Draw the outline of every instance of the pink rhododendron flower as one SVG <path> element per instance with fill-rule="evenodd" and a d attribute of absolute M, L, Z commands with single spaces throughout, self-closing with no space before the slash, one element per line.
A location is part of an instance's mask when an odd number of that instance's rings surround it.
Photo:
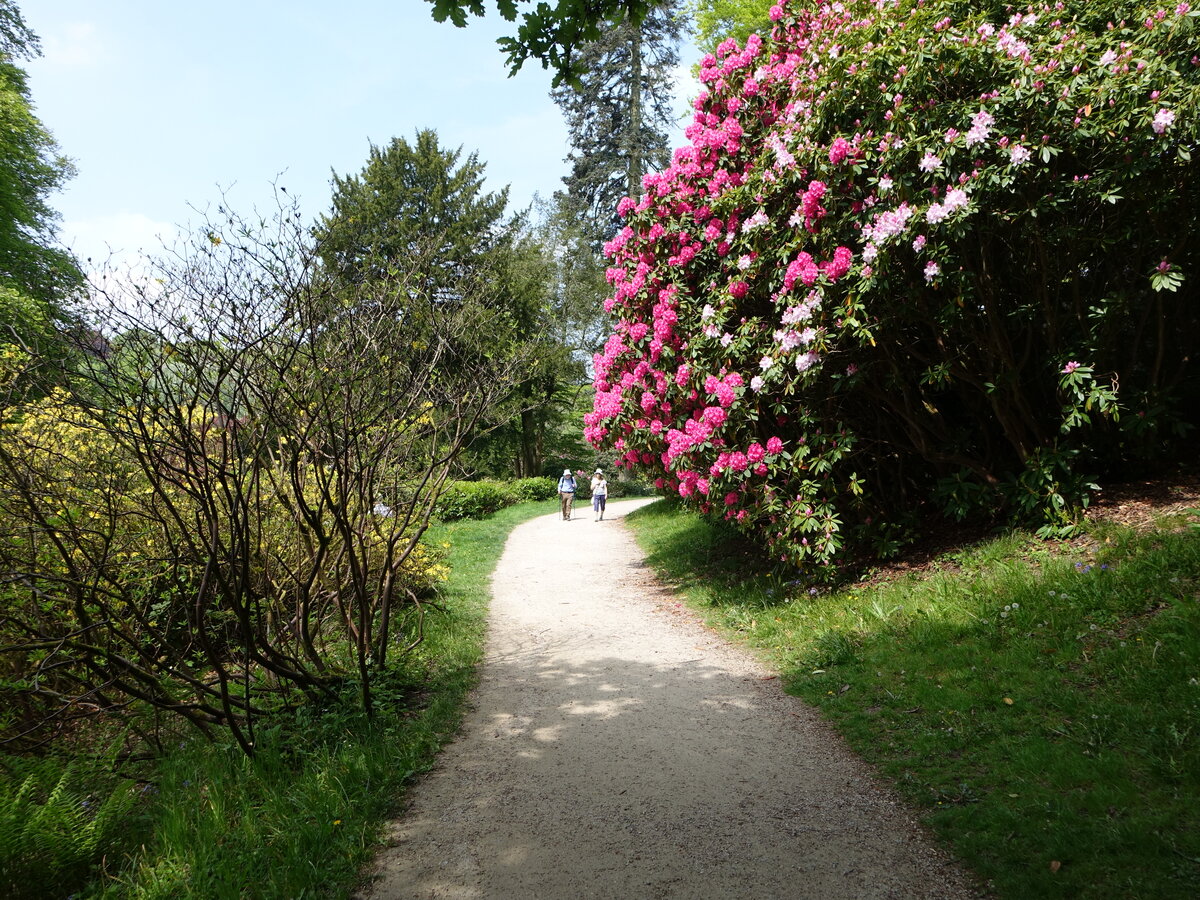
<path fill-rule="evenodd" d="M 764 211 L 760 209 L 743 222 L 741 229 L 742 233 L 746 233 L 758 227 L 765 225 L 769 223 L 769 219 Z"/>
<path fill-rule="evenodd" d="M 1174 123 L 1175 117 L 1175 113 L 1167 108 L 1161 108 L 1155 115 L 1152 124 L 1153 131 L 1157 134 L 1163 134 Z"/>
<path fill-rule="evenodd" d="M 926 282 L 932 282 L 941 272 L 939 264 L 934 261 L 929 261 L 924 268 L 924 277 Z"/>
<path fill-rule="evenodd" d="M 1028 162 L 1031 157 L 1031 153 L 1029 149 L 1021 145 L 1013 145 L 1009 152 L 1011 165 L 1019 166 Z"/>
<path fill-rule="evenodd" d="M 768 439 L 766 446 L 768 453 L 775 454 L 782 452 L 783 446 L 782 440 L 778 436 L 774 436 Z"/>
<path fill-rule="evenodd" d="M 1071 361 L 1066 364 L 1062 370 L 1062 374 L 1069 374 L 1073 372 L 1082 365 L 1076 361 Z"/>
<path fill-rule="evenodd" d="M 966 208 L 969 202 L 967 193 L 958 187 L 947 191 L 944 201 L 947 211 L 953 211 Z"/>
<path fill-rule="evenodd" d="M 845 160 L 850 152 L 850 145 L 843 137 L 837 137 L 830 146 L 828 153 L 829 160 L 833 164 L 838 164 Z"/>
<path fill-rule="evenodd" d="M 809 351 L 797 357 L 796 366 L 798 372 L 802 372 L 806 371 L 815 365 L 819 361 L 819 357 L 814 351 Z"/>

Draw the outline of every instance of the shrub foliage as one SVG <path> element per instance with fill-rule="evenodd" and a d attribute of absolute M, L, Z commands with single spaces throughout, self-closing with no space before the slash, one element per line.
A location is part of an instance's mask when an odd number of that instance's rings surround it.
<path fill-rule="evenodd" d="M 254 751 L 256 723 L 265 712 L 313 699 L 332 700 L 352 681 L 370 714 L 374 676 L 421 640 L 426 599 L 443 570 L 440 551 L 421 542 L 451 468 L 481 419 L 509 394 L 526 360 L 491 280 L 483 271 L 432 287 L 426 257 L 415 243 L 385 274 L 350 285 L 327 279 L 299 217 L 284 213 L 267 229 L 230 216 L 146 279 L 99 304 L 96 332 L 112 336 L 98 352 L 82 352 L 65 389 L 35 403 L 0 391 L 0 675 L 0 746 L 32 750 L 96 713 L 125 718 L 144 739 L 156 742 L 163 710 L 210 734 L 229 732 L 248 754 Z M 8 353 L 5 386 L 20 383 L 21 358 Z M 475 334 L 491 334 L 497 342 L 481 353 Z"/>
<path fill-rule="evenodd" d="M 928 0 L 863 0 L 817 6 L 795 3 L 771 9 L 772 35 L 725 42 L 702 62 L 695 118 L 669 170 L 645 178 L 643 197 L 620 204 L 628 223 L 608 246 L 615 329 L 595 363 L 596 394 L 586 433 L 595 446 L 621 452 L 623 465 L 651 470 L 660 488 L 764 538 L 777 560 L 827 566 L 849 544 L 884 551 L 903 538 L 906 516 L 929 503 L 958 518 L 1002 511 L 1041 523 L 1047 535 L 1070 527 L 1072 507 L 1085 501 L 1091 474 L 1113 475 L 1164 461 L 1194 425 L 1200 390 L 1190 345 L 1200 323 L 1194 285 L 1197 190 L 1191 171 L 1200 83 L 1196 14 L 1187 3 L 1056 2 L 1025 5 Z"/>

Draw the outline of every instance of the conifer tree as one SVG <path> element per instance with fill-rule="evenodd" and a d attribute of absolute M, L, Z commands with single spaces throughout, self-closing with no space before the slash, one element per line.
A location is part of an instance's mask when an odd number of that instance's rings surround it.
<path fill-rule="evenodd" d="M 371 146 L 367 163 L 359 174 L 333 177 L 332 211 L 321 217 L 315 229 L 319 253 L 328 271 L 349 283 L 357 283 L 386 271 L 390 259 L 407 257 L 417 246 L 431 253 L 447 284 L 465 268 L 477 268 L 484 258 L 506 239 L 505 211 L 508 191 L 484 192 L 484 165 L 474 152 L 463 158 L 461 149 L 442 148 L 433 129 L 418 130 L 414 143 L 396 137 L 385 147 Z"/>
<path fill-rule="evenodd" d="M 671 153 L 667 135 L 673 122 L 671 77 L 679 58 L 677 49 L 683 27 L 670 2 L 653 7 L 641 21 L 630 17 L 608 27 L 599 39 L 580 48 L 580 75 L 576 84 L 559 86 L 551 95 L 564 113 L 572 149 L 567 158 L 572 172 L 564 178 L 568 204 L 596 248 L 614 232 L 618 222 L 616 207 L 623 196 L 640 196 L 643 175 L 666 167 Z"/>

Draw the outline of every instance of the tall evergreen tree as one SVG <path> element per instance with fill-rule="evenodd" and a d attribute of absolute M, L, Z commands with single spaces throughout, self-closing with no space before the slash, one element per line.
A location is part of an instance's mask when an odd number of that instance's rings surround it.
<path fill-rule="evenodd" d="M 666 167 L 671 153 L 667 137 L 673 121 L 671 77 L 679 61 L 678 48 L 683 25 L 669 1 L 653 7 L 640 21 L 632 16 L 608 27 L 598 40 L 584 46 L 579 53 L 581 75 L 575 84 L 557 87 L 551 94 L 565 117 L 572 149 L 567 158 L 572 170 L 564 179 L 569 206 L 584 223 L 591 242 L 598 248 L 617 228 L 616 206 L 623 196 L 639 196 L 643 174 Z"/>
<path fill-rule="evenodd" d="M 368 161 L 359 175 L 333 176 L 333 210 L 321 217 L 314 230 L 320 255 L 329 273 L 354 284 L 386 271 L 390 259 L 407 257 L 417 246 L 432 257 L 441 282 L 449 283 L 466 269 L 477 268 L 491 251 L 508 239 L 504 218 L 508 191 L 484 192 L 484 165 L 473 152 L 463 159 L 461 150 L 440 147 L 436 130 L 418 130 L 414 144 L 396 137 L 384 149 L 371 144 Z"/>

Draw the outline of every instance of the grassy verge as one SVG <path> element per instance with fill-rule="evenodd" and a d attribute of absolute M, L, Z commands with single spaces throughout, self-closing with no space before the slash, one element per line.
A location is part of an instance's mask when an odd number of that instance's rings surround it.
<path fill-rule="evenodd" d="M 411 777 L 429 767 L 439 748 L 457 729 L 482 650 L 490 576 L 510 530 L 524 520 L 552 511 L 552 501 L 510 507 L 483 521 L 468 520 L 437 526 L 428 537 L 431 542 L 449 541 L 450 576 L 440 598 L 447 614 L 430 614 L 425 641 L 390 686 L 397 699 L 395 713 L 378 715 L 373 723 L 339 709 L 309 712 L 307 719 L 258 733 L 259 756 L 250 761 L 233 749 L 190 740 L 160 766 L 153 781 L 154 802 L 146 804 L 139 829 L 149 836 L 133 864 L 86 893 L 94 897 L 149 898 L 294 898 L 347 896 L 378 849 L 381 831 Z"/>
<path fill-rule="evenodd" d="M 748 573 L 747 559 L 728 550 L 737 543 L 719 529 L 660 502 L 629 517 L 650 560 L 710 623 L 757 651 L 780 673 L 788 690 L 821 708 L 855 749 L 895 783 L 934 828 L 1001 898 L 1189 898 L 1200 895 L 1200 531 L 1184 517 L 1162 521 L 1151 534 L 1098 524 L 1085 545 L 1051 547 L 1016 533 L 944 556 L 922 574 L 824 593 Z"/>

